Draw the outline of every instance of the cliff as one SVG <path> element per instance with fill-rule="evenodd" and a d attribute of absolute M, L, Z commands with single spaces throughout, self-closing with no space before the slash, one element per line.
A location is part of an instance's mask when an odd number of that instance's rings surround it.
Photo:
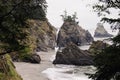
<path fill-rule="evenodd" d="M 32 20 L 28 19 L 26 23 L 27 23 L 28 29 L 26 29 L 27 35 L 28 35 L 26 39 L 20 43 L 22 44 L 24 43 L 27 47 L 23 50 L 17 52 L 13 52 L 10 54 L 14 62 L 15 61 L 22 61 L 36 63 L 40 63 L 41 59 L 40 59 L 39 55 L 36 54 L 36 52 L 41 51 L 48 51 L 50 49 L 54 49 L 55 45 L 55 41 L 56 37 L 55 38 L 56 34 L 56 30 L 47 20 L 43 21 L 39 20 Z"/>
<path fill-rule="evenodd" d="M 32 42 L 35 46 L 35 50 L 38 51 L 48 51 L 48 49 L 54 49 L 55 46 L 56 32 L 57 31 L 55 27 L 54 27 L 46 20 L 47 21 L 33 20 L 28 20 L 28 24 L 30 28 L 30 32 L 29 30 L 30 34 L 31 38 L 32 36 L 33 42 Z"/>

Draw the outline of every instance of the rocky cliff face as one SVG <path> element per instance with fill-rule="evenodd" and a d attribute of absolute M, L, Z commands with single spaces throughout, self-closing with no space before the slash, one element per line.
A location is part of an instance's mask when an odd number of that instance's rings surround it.
<path fill-rule="evenodd" d="M 95 29 L 94 37 L 112 37 L 114 35 L 109 34 L 105 29 L 103 25 L 100 23 L 98 23 L 97 26 L 96 31 Z"/>
<path fill-rule="evenodd" d="M 10 56 L 8 54 L 6 55 L 1 55 L 0 58 L 0 80 L 23 80 L 17 73 L 15 69 L 15 67 L 11 60 Z"/>
<path fill-rule="evenodd" d="M 53 49 L 55 47 L 56 39 L 55 41 L 56 37 L 55 38 L 56 34 L 56 30 L 47 20 L 43 21 L 39 20 L 29 20 L 25 23 L 27 23 L 28 29 L 26 29 L 26 31 L 28 34 L 27 39 L 24 40 L 23 42 L 24 42 L 26 46 L 29 46 L 23 50 L 22 50 L 18 52 L 13 52 L 10 54 L 13 60 L 16 61 L 22 61 L 36 63 L 40 63 L 41 59 L 40 59 L 39 55 L 36 54 L 37 51 L 48 51 L 48 49 Z"/>
<path fill-rule="evenodd" d="M 62 26 L 58 34 L 57 41 L 57 46 L 62 47 L 64 47 L 67 43 L 68 42 L 72 42 L 77 45 L 82 45 L 87 44 L 93 41 L 93 39 L 90 33 L 87 31 L 83 29 L 75 22 L 73 22 L 65 21 Z"/>
<path fill-rule="evenodd" d="M 90 55 L 88 51 L 80 50 L 79 47 L 78 47 L 74 44 L 72 43 L 71 43 L 67 44 L 67 45 L 61 52 L 59 51 L 57 52 L 55 60 L 54 59 L 53 64 L 61 64 L 76 65 L 81 65 L 81 66 L 85 65 L 89 65 L 93 64 L 93 60 L 92 62 L 93 59 L 91 55 Z"/>
<path fill-rule="evenodd" d="M 30 34 L 32 35 L 32 39 L 34 40 L 33 44 L 36 45 L 36 49 L 34 50 L 39 51 L 47 51 L 50 47 L 50 49 L 54 49 L 56 40 L 56 29 L 46 20 L 47 21 L 33 20 L 29 20 L 28 23 L 30 27 Z"/>

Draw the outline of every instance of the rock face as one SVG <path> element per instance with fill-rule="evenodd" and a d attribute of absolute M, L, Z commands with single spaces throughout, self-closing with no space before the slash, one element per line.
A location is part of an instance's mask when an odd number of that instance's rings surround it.
<path fill-rule="evenodd" d="M 97 26 L 96 31 L 95 29 L 94 37 L 113 37 L 113 35 L 109 34 L 105 29 L 103 25 L 100 23 L 98 23 Z"/>
<path fill-rule="evenodd" d="M 92 54 L 94 54 L 92 55 L 98 54 L 104 49 L 109 46 L 108 44 L 103 42 L 104 41 L 93 41 L 93 42 L 90 47 L 88 51 Z"/>
<path fill-rule="evenodd" d="M 64 47 L 67 43 L 68 42 L 72 42 L 77 45 L 82 45 L 91 43 L 93 40 L 93 39 L 90 33 L 87 31 L 83 29 L 75 22 L 73 22 L 65 21 L 62 26 L 58 34 L 57 41 L 57 46 L 60 47 Z"/>
<path fill-rule="evenodd" d="M 6 55 L 1 55 L 0 58 L 0 80 L 23 80 L 21 77 L 21 75 L 20 77 L 15 69 L 15 67 L 11 60 L 10 56 L 8 54 Z"/>
<path fill-rule="evenodd" d="M 36 45 L 36 51 L 47 51 L 50 47 L 50 49 L 54 49 L 54 48 L 56 44 L 55 45 L 56 41 L 56 31 L 55 27 L 54 27 L 46 20 L 47 21 L 33 20 L 29 20 L 28 23 L 31 28 L 30 31 L 31 36 L 32 34 L 32 39 L 34 40 L 33 44 Z"/>
<path fill-rule="evenodd" d="M 69 43 L 62 51 L 63 52 L 59 52 L 59 50 L 56 55 L 56 58 L 53 62 L 53 64 L 61 64 L 76 65 L 92 65 L 93 63 L 92 59 L 93 61 L 93 59 L 91 55 L 90 55 L 88 51 L 80 50 L 79 47 L 78 47 L 74 44 L 73 43 Z"/>
<path fill-rule="evenodd" d="M 25 31 L 28 32 L 27 40 L 26 38 L 24 41 L 24 42 L 28 47 L 23 50 L 22 50 L 18 52 L 14 52 L 10 54 L 14 62 L 15 61 L 22 61 L 36 63 L 40 63 L 41 59 L 40 59 L 39 55 L 33 53 L 36 53 L 38 51 L 48 51 L 48 49 L 54 49 L 56 41 L 56 30 L 47 20 L 43 21 L 39 20 L 29 20 L 27 21 L 26 22 L 28 27 L 29 28 Z"/>

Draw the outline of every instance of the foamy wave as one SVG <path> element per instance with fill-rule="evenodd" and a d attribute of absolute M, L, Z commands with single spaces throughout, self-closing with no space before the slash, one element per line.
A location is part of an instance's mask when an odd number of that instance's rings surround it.
<path fill-rule="evenodd" d="M 90 69 L 88 68 L 87 67 L 83 69 L 80 71 L 83 71 L 79 73 L 75 71 L 76 67 L 77 66 L 69 66 L 69 67 L 61 65 L 56 67 L 54 68 L 49 68 L 42 72 L 43 73 L 47 75 L 50 80 L 90 80 L 92 79 L 88 79 L 88 77 L 84 74 L 84 70 L 86 69 L 87 70 L 85 71 L 90 71 L 88 70 L 87 69 Z M 61 68 L 60 66 L 64 66 Z"/>

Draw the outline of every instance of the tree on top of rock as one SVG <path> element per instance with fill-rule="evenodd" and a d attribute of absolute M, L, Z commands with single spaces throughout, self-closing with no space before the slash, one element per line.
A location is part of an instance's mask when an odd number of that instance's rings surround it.
<path fill-rule="evenodd" d="M 64 14 L 65 15 L 61 15 L 63 21 L 65 22 L 66 21 L 72 22 L 76 22 L 79 23 L 75 20 L 78 19 L 77 17 L 77 13 L 75 11 L 74 13 L 71 17 L 71 15 L 67 15 L 67 11 L 65 9 Z"/>

